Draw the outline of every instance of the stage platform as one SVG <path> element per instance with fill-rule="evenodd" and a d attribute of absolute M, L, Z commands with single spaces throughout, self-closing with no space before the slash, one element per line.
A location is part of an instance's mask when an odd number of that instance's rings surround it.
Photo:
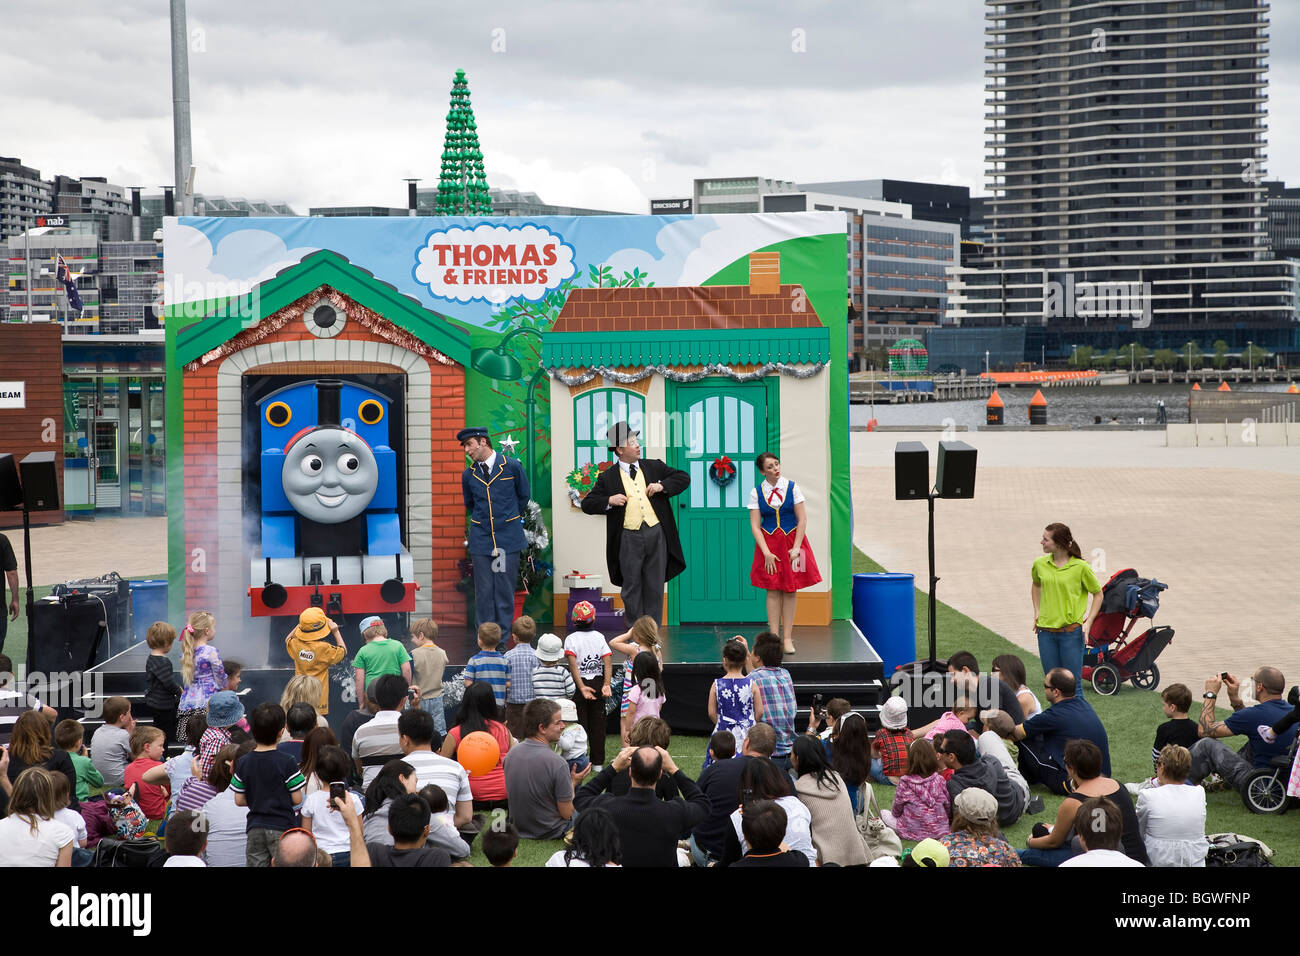
<path fill-rule="evenodd" d="M 876 710 L 885 693 L 882 661 L 852 621 L 842 619 L 825 626 L 795 627 L 794 640 L 798 653 L 785 659 L 783 666 L 791 672 L 801 713 L 799 727 L 806 725 L 807 711 L 819 693 L 825 701 L 837 696 L 849 700 L 866 718 L 873 731 L 878 725 Z M 697 735 L 710 733 L 713 727 L 706 714 L 710 682 L 722 675 L 721 650 L 727 640 L 738 633 L 751 642 L 765 627 L 755 624 L 693 624 L 664 627 L 663 636 L 667 697 L 662 716 L 676 732 Z M 121 695 L 140 702 L 144 694 L 147 647 L 141 642 L 91 669 L 104 675 L 104 696 Z M 264 700 L 278 700 L 294 669 L 286 663 L 251 663 L 244 656 L 241 689 L 247 709 Z M 438 644 L 446 650 L 450 661 L 444 679 L 453 681 L 468 660 L 478 649 L 472 633 L 463 627 L 440 628 Z M 353 705 L 340 699 L 338 682 L 331 687 L 331 721 L 339 721 Z M 623 663 L 621 654 L 614 655 L 615 670 Z M 99 722 L 90 718 L 84 722 L 92 730 Z M 146 713 L 141 702 L 136 716 L 143 717 Z M 351 653 L 355 653 L 352 640 L 347 641 Z"/>

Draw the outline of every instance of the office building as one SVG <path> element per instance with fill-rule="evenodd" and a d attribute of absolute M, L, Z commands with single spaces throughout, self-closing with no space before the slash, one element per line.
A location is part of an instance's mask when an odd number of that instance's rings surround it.
<path fill-rule="evenodd" d="M 1277 181 L 1265 182 L 1267 193 L 1266 215 L 1268 222 L 1269 242 L 1275 256 L 1300 260 L 1300 187 L 1287 188 L 1284 182 Z"/>
<path fill-rule="evenodd" d="M 693 196 L 693 207 L 696 215 L 762 212 L 762 197 L 777 194 L 798 192 L 799 188 L 794 182 L 758 177 L 699 178 L 694 181 Z"/>
<path fill-rule="evenodd" d="M 919 220 L 948 223 L 960 225 L 962 239 L 971 239 L 971 199 L 968 187 L 944 184 L 888 179 L 862 180 L 801 184 L 800 188 L 830 193 L 905 204 L 910 205 L 912 217 Z"/>
<path fill-rule="evenodd" d="M 309 217 L 404 217 L 410 213 L 407 208 L 353 205 L 347 206 L 309 207 Z"/>
<path fill-rule="evenodd" d="M 49 214 L 52 210 L 51 203 L 52 185 L 41 179 L 40 170 L 24 166 L 18 158 L 0 156 L 0 243 L 32 225 L 37 217 Z"/>
<path fill-rule="evenodd" d="M 537 193 L 509 188 L 489 187 L 489 195 L 492 201 L 492 215 L 510 217 L 579 216 L 598 216 L 627 214 L 622 212 L 553 204 L 545 202 Z M 417 188 L 417 214 L 421 216 L 436 216 L 435 209 L 438 193 L 436 188 Z"/>
<path fill-rule="evenodd" d="M 283 201 L 250 200 L 240 197 L 228 197 L 196 193 L 193 198 L 193 212 L 194 216 L 229 217 L 298 216 L 296 212 Z M 147 241 L 152 239 L 156 231 L 161 229 L 164 216 L 177 215 L 173 189 L 164 187 L 162 192 L 143 195 L 141 199 L 141 224 L 139 239 Z"/>
<path fill-rule="evenodd" d="M 901 338 L 922 337 L 927 329 L 940 325 L 946 310 L 946 272 L 959 262 L 960 225 L 955 222 L 930 222 L 916 219 L 909 204 L 849 194 L 834 194 L 780 180 L 743 176 L 735 179 L 696 180 L 694 191 L 698 212 L 750 203 L 748 189 L 772 186 L 773 192 L 760 193 L 754 210 L 729 210 L 774 213 L 837 211 L 846 215 L 846 280 L 850 309 L 850 361 L 856 369 L 868 366 L 870 359 L 866 353 L 890 347 Z M 728 197 L 713 203 L 702 202 L 705 196 Z"/>
<path fill-rule="evenodd" d="M 1148 348 L 1172 348 L 1224 339 L 1235 350 L 1250 340 L 1274 352 L 1299 351 L 1296 263 L 1273 256 L 1266 227 L 1265 192 L 1257 172 L 1265 167 L 1268 4 L 1252 0 L 1099 3 L 1076 0 L 986 0 L 987 162 L 992 194 L 987 203 L 985 248 L 979 269 L 956 269 L 950 288 L 950 319 L 964 327 L 1024 326 L 1026 358 L 1065 360 L 1074 344 L 1117 349 L 1136 339 Z"/>

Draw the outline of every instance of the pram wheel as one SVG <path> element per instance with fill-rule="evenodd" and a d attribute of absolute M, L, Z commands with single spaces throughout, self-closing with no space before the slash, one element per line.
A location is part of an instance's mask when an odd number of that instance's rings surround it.
<path fill-rule="evenodd" d="M 1094 689 L 1099 695 L 1110 696 L 1116 693 L 1121 683 L 1118 672 L 1114 667 L 1108 664 L 1100 664 L 1093 668 L 1091 680 Z"/>
<path fill-rule="evenodd" d="M 1145 690 L 1154 688 L 1159 682 L 1159 671 L 1157 666 L 1153 664 L 1148 670 L 1135 672 L 1131 678 L 1131 682 L 1136 688 Z"/>
<path fill-rule="evenodd" d="M 1279 815 L 1286 812 L 1290 803 L 1287 793 L 1287 776 L 1277 768 L 1259 768 L 1250 773 L 1243 782 L 1241 790 L 1243 802 L 1249 811 L 1258 814 L 1272 814 Z"/>

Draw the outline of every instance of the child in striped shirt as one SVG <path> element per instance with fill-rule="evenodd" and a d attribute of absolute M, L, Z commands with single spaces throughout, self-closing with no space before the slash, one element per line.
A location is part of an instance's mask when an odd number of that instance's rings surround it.
<path fill-rule="evenodd" d="M 562 664 L 565 658 L 563 643 L 559 637 L 552 633 L 546 633 L 539 637 L 536 650 L 537 668 L 533 671 L 532 680 L 534 697 L 556 700 L 569 700 L 576 691 L 575 683 L 567 663 Z"/>
<path fill-rule="evenodd" d="M 509 683 L 509 665 L 504 656 L 496 650 L 501 640 L 501 627 L 494 622 L 485 622 L 478 627 L 477 640 L 480 651 L 469 660 L 463 671 L 464 683 L 467 688 L 479 679 L 491 685 L 499 709 L 504 711 Z"/>

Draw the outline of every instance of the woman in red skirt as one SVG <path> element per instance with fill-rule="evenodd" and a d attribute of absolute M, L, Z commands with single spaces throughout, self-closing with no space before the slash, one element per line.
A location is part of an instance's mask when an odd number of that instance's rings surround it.
<path fill-rule="evenodd" d="M 751 491 L 749 501 L 751 528 L 756 544 L 750 579 L 754 586 L 765 590 L 768 624 L 771 631 L 782 635 L 784 654 L 796 653 L 792 639 L 797 591 L 822 581 L 811 549 L 805 538 L 807 519 L 803 495 L 793 482 L 781 476 L 780 461 L 773 453 L 765 452 L 756 458 L 756 465 L 765 477 L 759 486 Z"/>

